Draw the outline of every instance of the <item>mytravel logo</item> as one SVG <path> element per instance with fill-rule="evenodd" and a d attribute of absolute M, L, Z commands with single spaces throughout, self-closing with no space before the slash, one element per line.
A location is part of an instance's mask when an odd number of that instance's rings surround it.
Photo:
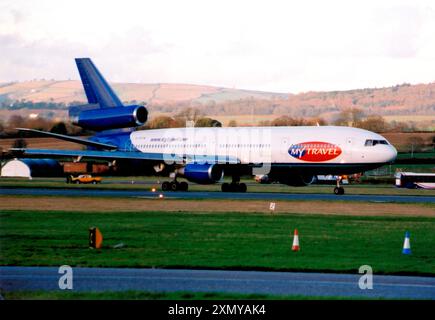
<path fill-rule="evenodd" d="M 324 142 L 316 142 L 305 142 L 291 145 L 288 152 L 291 156 L 302 161 L 319 162 L 331 160 L 339 156 L 343 151 L 336 145 L 330 143 Z"/>

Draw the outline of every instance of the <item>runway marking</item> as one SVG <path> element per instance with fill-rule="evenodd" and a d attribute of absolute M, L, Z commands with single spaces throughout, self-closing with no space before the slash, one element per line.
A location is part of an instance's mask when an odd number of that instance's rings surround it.
<path fill-rule="evenodd" d="M 267 272 L 259 271 L 204 270 L 182 269 L 161 269 L 147 268 L 143 269 L 125 268 L 74 268 L 74 279 L 75 289 L 80 292 L 93 291 L 118 291 L 133 290 L 157 292 L 191 291 L 196 292 L 236 292 L 248 294 L 254 294 L 318 296 L 366 297 L 381 298 L 430 299 L 435 299 L 435 277 L 392 276 L 384 275 L 374 275 L 374 288 L 370 290 L 360 290 L 358 286 L 359 274 L 316 273 L 286 272 L 273 271 Z M 20 267 L 6 266 L 0 268 L 0 286 L 4 290 L 38 290 L 55 291 L 59 290 L 57 285 L 59 276 L 55 267 Z"/>
<path fill-rule="evenodd" d="M 78 279 L 82 280 L 91 279 L 102 279 L 106 280 L 111 279 L 115 281 L 120 280 L 163 280 L 170 281 L 174 280 L 191 281 L 204 281 L 227 282 L 266 282 L 268 283 L 273 282 L 284 283 L 288 282 L 302 284 L 311 284 L 314 282 L 317 284 L 332 285 L 336 284 L 349 285 L 354 285 L 358 288 L 358 280 L 359 276 L 355 274 L 355 279 L 349 279 L 349 281 L 341 280 L 337 281 L 313 279 L 313 280 L 278 279 L 252 279 L 248 278 L 244 279 L 243 278 L 239 279 L 206 277 L 184 277 L 170 276 L 166 277 L 158 276 L 143 276 L 139 275 L 135 276 L 122 275 L 118 275 L 111 277 L 107 275 L 85 275 L 75 274 L 74 276 L 75 282 Z M 374 286 L 377 287 L 381 286 L 394 287 L 435 288 L 435 284 L 393 283 L 380 282 L 374 277 Z M 0 275 L 0 279 L 4 279 L 13 280 L 12 277 L 16 279 L 30 279 L 33 281 L 39 281 L 53 278 L 57 280 L 58 276 L 52 275 L 33 275 L 33 276 L 17 274 L 11 274 L 9 275 Z"/>

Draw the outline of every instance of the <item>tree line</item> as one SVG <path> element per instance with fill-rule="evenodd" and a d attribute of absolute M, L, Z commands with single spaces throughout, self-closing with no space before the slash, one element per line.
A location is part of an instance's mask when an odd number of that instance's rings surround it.
<path fill-rule="evenodd" d="M 348 126 L 360 128 L 380 133 L 395 132 L 414 132 L 418 131 L 412 124 L 394 121 L 388 123 L 382 116 L 376 115 L 370 115 L 366 116 L 362 109 L 354 108 L 349 108 L 343 110 L 334 121 L 329 122 L 322 118 L 318 117 L 307 118 L 299 117 L 293 117 L 285 115 L 279 116 L 271 120 L 261 121 L 257 124 L 261 126 L 322 126 L 327 125 Z M 27 128 L 67 135 L 90 135 L 93 133 L 73 125 L 69 122 L 57 121 L 40 117 L 34 118 L 26 118 L 19 115 L 12 115 L 5 124 L 0 118 L 0 137 L 7 138 L 18 138 L 12 145 L 13 148 L 26 148 L 26 141 L 22 138 L 36 136 L 28 133 L 23 134 L 14 129 L 17 128 Z M 188 126 L 199 127 L 222 127 L 224 124 L 217 120 L 207 116 L 199 108 L 186 108 L 173 116 L 162 115 L 152 118 L 143 126 L 136 129 L 140 130 L 168 128 L 179 128 Z M 428 144 L 420 136 L 412 136 L 408 138 L 409 141 L 404 142 L 405 149 L 400 151 L 415 152 L 419 152 L 432 150 L 435 142 L 435 134 L 432 138 L 432 144 Z M 231 127 L 235 127 L 239 126 L 236 120 L 230 120 L 224 126 Z"/>
<path fill-rule="evenodd" d="M 277 116 L 274 120 L 259 121 L 258 126 L 312 126 L 317 125 L 322 126 L 327 125 L 348 126 L 360 128 L 380 133 L 387 132 L 413 132 L 418 131 L 414 123 L 396 121 L 388 122 L 380 115 L 366 115 L 362 109 L 356 108 L 348 108 L 341 111 L 338 115 L 335 120 L 329 122 L 323 118 L 319 117 L 296 117 L 285 115 Z M 234 127 L 239 126 L 236 120 L 230 120 L 226 125 L 219 121 L 208 116 L 199 108 L 187 107 L 173 116 L 167 115 L 162 115 L 152 118 L 143 126 L 137 129 L 146 129 L 177 128 L 189 126 L 198 127 L 221 127 L 225 125 L 229 127 Z M 69 122 L 57 121 L 41 117 L 31 118 L 26 118 L 19 115 L 13 115 L 5 122 L 0 119 L 0 137 L 14 137 L 19 135 L 14 128 L 28 128 L 62 134 L 75 135 L 88 135 L 92 133 L 74 125 Z"/>

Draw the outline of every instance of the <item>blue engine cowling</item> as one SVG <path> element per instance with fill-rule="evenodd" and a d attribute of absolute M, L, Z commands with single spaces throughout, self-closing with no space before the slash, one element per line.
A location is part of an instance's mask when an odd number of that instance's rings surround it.
<path fill-rule="evenodd" d="M 303 174 L 288 174 L 280 173 L 282 174 L 260 175 L 256 176 L 255 179 L 257 182 L 264 183 L 269 183 L 276 182 L 287 185 L 296 187 L 307 186 L 315 182 L 316 180 L 316 176 L 309 174 L 301 175 Z"/>
<path fill-rule="evenodd" d="M 214 164 L 187 164 L 186 166 L 178 171 L 180 175 L 184 176 L 188 180 L 200 184 L 212 184 L 217 182 L 222 179 L 224 174 L 223 169 L 221 166 Z"/>
<path fill-rule="evenodd" d="M 144 125 L 147 120 L 148 112 L 144 106 L 134 105 L 130 106 L 120 107 L 98 108 L 80 111 L 74 115 L 72 120 L 73 124 L 77 125 L 85 129 L 96 131 L 108 130 L 113 129 L 133 127 Z"/>
<path fill-rule="evenodd" d="M 290 186 L 300 187 L 303 186 L 307 186 L 313 183 L 316 179 L 317 178 L 313 175 L 294 175 L 292 176 L 284 177 L 280 179 L 280 183 L 286 184 Z"/>

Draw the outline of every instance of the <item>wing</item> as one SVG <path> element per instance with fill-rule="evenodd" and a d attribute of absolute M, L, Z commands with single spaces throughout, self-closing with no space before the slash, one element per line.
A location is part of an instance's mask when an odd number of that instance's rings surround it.
<path fill-rule="evenodd" d="M 171 164 L 175 163 L 179 164 L 194 163 L 192 162 L 201 163 L 215 164 L 219 163 L 236 164 L 240 163 L 239 159 L 232 157 L 223 157 L 215 155 L 196 156 L 194 155 L 179 155 L 160 153 L 127 152 L 123 151 L 109 151 L 87 150 L 66 150 L 44 149 L 31 149 L 11 148 L 10 151 L 14 152 L 17 156 L 32 157 L 63 158 L 67 157 L 82 158 L 112 160 L 120 159 L 141 160 L 153 162 L 163 162 Z"/>
<path fill-rule="evenodd" d="M 66 157 L 110 160 L 123 159 L 140 160 L 156 162 L 164 162 L 168 164 L 185 164 L 189 163 L 210 164 L 240 164 L 240 160 L 237 157 L 217 155 L 194 155 L 190 154 L 182 155 L 178 155 L 163 153 L 145 153 L 137 151 L 119 151 L 117 146 L 90 140 L 59 134 L 31 129 L 21 128 L 16 129 L 23 132 L 29 132 L 52 137 L 58 139 L 76 143 L 87 146 L 90 146 L 101 150 L 71 150 L 41 149 L 13 148 L 9 150 L 19 157 L 34 157 L 39 158 L 43 157 L 50 158 L 64 158 Z"/>
<path fill-rule="evenodd" d="M 103 159 L 107 160 L 126 159 L 138 160 L 161 161 L 169 160 L 168 156 L 161 153 L 149 153 L 135 152 L 113 151 L 84 150 L 67 150 L 45 149 L 29 149 L 11 148 L 10 150 L 19 156 L 40 157 L 49 157 L 47 158 L 56 157 L 78 157 L 82 158 Z M 176 161 L 181 161 L 184 159 L 177 157 L 171 157 Z"/>

